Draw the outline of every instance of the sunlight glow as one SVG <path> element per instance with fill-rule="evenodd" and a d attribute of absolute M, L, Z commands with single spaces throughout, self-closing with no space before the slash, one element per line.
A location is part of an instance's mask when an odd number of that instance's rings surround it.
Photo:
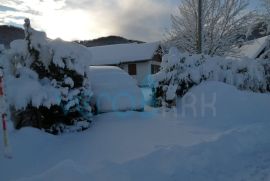
<path fill-rule="evenodd" d="M 59 10 L 55 11 L 52 11 L 44 13 L 42 17 L 39 17 L 39 21 L 34 21 L 37 22 L 36 26 L 46 30 L 47 36 L 54 39 L 60 37 L 64 40 L 70 41 L 71 40 L 85 40 L 95 38 L 101 36 L 105 36 L 109 34 L 109 31 L 107 31 L 103 29 L 97 24 L 94 22 L 98 22 L 96 17 L 91 15 L 91 14 L 81 10 Z"/>
<path fill-rule="evenodd" d="M 56 38 L 60 37 L 65 40 L 73 40 L 77 38 L 78 38 L 78 34 L 81 38 L 85 38 L 93 36 L 92 34 L 91 36 L 91 26 L 92 26 L 89 15 L 83 11 L 77 10 L 64 11 L 58 10 L 60 11 L 47 12 L 41 17 L 40 18 L 40 27 L 46 29 L 46 32 L 49 38 Z"/>

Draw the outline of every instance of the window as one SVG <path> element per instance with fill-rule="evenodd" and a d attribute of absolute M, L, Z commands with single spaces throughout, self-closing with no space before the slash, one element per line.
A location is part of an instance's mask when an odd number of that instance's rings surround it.
<path fill-rule="evenodd" d="M 136 64 L 129 64 L 128 67 L 128 73 L 131 75 L 137 75 L 137 69 Z"/>
<path fill-rule="evenodd" d="M 152 63 L 151 68 L 151 74 L 156 74 L 158 71 L 159 73 L 160 67 L 159 65 L 153 65 Z"/>

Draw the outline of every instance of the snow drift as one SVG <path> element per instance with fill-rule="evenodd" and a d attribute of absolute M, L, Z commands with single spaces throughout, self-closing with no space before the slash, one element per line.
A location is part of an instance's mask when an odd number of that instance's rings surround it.
<path fill-rule="evenodd" d="M 91 84 L 93 92 L 94 100 L 97 107 L 97 112 L 101 113 L 110 112 L 120 111 L 137 110 L 144 110 L 144 98 L 141 91 L 137 85 L 135 80 L 123 70 L 117 67 L 109 66 L 91 66 L 89 75 L 92 79 Z"/>

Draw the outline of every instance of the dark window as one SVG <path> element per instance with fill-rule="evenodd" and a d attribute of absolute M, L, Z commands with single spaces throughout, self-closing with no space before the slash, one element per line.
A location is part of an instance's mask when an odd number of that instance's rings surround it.
<path fill-rule="evenodd" d="M 129 64 L 128 67 L 128 71 L 130 75 L 137 75 L 137 69 L 136 64 Z"/>
<path fill-rule="evenodd" d="M 156 74 L 158 71 L 159 73 L 160 67 L 159 65 L 151 65 L 151 74 Z"/>

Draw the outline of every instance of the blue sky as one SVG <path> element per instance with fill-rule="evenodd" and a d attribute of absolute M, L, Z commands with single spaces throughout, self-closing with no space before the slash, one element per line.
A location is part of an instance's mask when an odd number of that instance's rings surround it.
<path fill-rule="evenodd" d="M 5 24 L 22 25 L 25 17 L 30 18 L 34 28 L 46 31 L 47 35 L 52 38 L 56 38 L 59 37 L 66 40 L 82 39 L 91 39 L 103 36 L 114 35 L 120 35 L 132 39 L 136 39 L 146 41 L 153 41 L 160 40 L 170 25 L 170 14 L 176 11 L 176 7 L 180 2 L 180 0 L 0 0 L 0 24 Z M 255 9 L 258 5 L 257 0 L 250 0 L 252 9 Z"/>

